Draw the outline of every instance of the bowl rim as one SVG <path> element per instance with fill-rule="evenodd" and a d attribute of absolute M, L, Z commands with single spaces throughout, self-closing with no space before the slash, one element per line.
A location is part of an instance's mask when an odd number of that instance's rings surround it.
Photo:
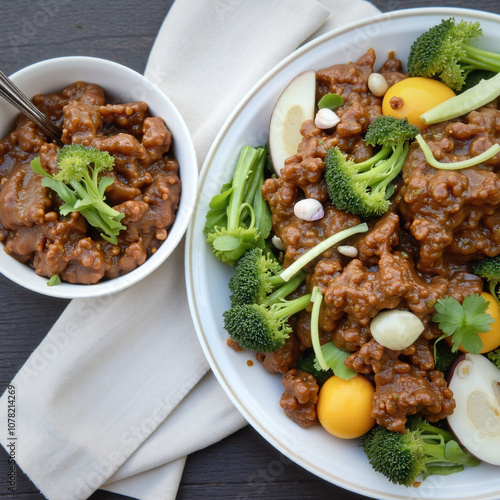
<path fill-rule="evenodd" d="M 96 72 L 103 71 L 116 71 L 128 77 L 135 86 L 142 84 L 149 94 L 168 111 L 170 119 L 164 118 L 168 128 L 172 131 L 175 158 L 182 152 L 183 164 L 179 163 L 182 186 L 181 197 L 175 220 L 168 232 L 168 237 L 153 255 L 142 264 L 127 274 L 90 285 L 63 282 L 59 285 L 50 287 L 46 285 L 48 278 L 37 275 L 33 269 L 10 256 L 4 251 L 2 242 L 1 249 L 13 266 L 4 266 L 0 259 L 0 273 L 10 280 L 28 290 L 48 296 L 68 299 L 97 297 L 116 293 L 129 287 L 147 277 L 166 261 L 184 237 L 194 209 L 194 201 L 198 185 L 198 166 L 194 143 L 188 128 L 180 112 L 165 92 L 139 72 L 112 60 L 89 56 L 78 55 L 56 57 L 36 62 L 14 72 L 10 77 L 22 89 L 26 85 L 19 81 L 29 79 L 29 75 L 63 68 L 67 66 L 78 71 L 88 71 L 94 68 Z M 21 276 L 23 267 L 28 269 L 33 279 Z M 53 92 L 59 92 L 64 86 L 59 87 L 56 82 Z M 67 78 L 73 82 L 79 80 L 78 75 Z M 113 95 L 113 88 L 103 89 Z M 152 106 L 146 101 L 151 108 L 155 107 L 154 102 Z M 181 138 L 177 143 L 176 136 Z M 99 81 L 99 73 L 95 79 Z M 158 116 L 152 111 L 153 116 Z"/>
<path fill-rule="evenodd" d="M 500 23 L 500 14 L 473 9 L 454 7 L 418 7 L 385 12 L 355 21 L 325 33 L 306 43 L 283 59 L 253 85 L 228 117 L 211 146 L 200 171 L 199 190 L 194 215 L 190 223 L 186 234 L 185 261 L 186 270 L 185 275 L 189 306 L 199 341 L 212 370 L 228 397 L 249 424 L 278 451 L 319 478 L 353 492 L 369 497 L 376 496 L 381 499 L 396 499 L 411 498 L 395 494 L 372 490 L 348 480 L 324 473 L 317 465 L 301 456 L 291 445 L 280 441 L 268 431 L 265 424 L 254 415 L 233 387 L 224 371 L 218 363 L 206 332 L 197 306 L 198 300 L 196 294 L 195 267 L 191 258 L 195 239 L 194 233 L 196 222 L 196 215 L 199 210 L 200 196 L 216 154 L 224 138 L 241 112 L 267 82 L 283 69 L 306 52 L 326 41 L 354 30 L 358 30 L 373 23 L 419 16 L 461 16 Z M 477 497 L 477 499 L 496 500 L 497 494 L 485 494 Z"/>

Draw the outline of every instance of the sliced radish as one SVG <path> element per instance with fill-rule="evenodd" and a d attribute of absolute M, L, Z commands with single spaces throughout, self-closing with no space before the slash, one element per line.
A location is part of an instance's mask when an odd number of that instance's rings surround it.
<path fill-rule="evenodd" d="M 302 138 L 300 131 L 302 123 L 308 119 L 314 119 L 315 109 L 316 75 L 314 70 L 307 70 L 294 78 L 287 86 L 277 100 L 271 115 L 269 131 L 269 150 L 271 159 L 275 172 L 279 176 L 285 160 L 290 156 L 296 153 Z"/>
<path fill-rule="evenodd" d="M 494 465 L 500 465 L 500 370 L 484 356 L 469 354 L 460 357 L 455 364 L 449 386 L 453 392 L 456 403 L 456 407 L 453 414 L 448 417 L 449 425 L 459 441 L 470 453 L 479 459 Z"/>

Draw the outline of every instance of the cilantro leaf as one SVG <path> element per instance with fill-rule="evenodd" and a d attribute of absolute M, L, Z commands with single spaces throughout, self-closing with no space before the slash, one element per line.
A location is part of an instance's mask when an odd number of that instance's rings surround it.
<path fill-rule="evenodd" d="M 456 298 L 448 296 L 438 300 L 435 306 L 437 313 L 433 315 L 433 321 L 437 322 L 444 335 L 437 340 L 436 342 L 446 337 L 451 337 L 452 343 L 452 352 L 456 352 L 461 344 L 466 351 L 473 354 L 478 354 L 483 345 L 482 341 L 478 334 L 491 330 L 491 323 L 494 321 L 490 314 L 486 312 L 489 304 L 481 295 L 473 294 L 464 298 L 462 305 Z"/>

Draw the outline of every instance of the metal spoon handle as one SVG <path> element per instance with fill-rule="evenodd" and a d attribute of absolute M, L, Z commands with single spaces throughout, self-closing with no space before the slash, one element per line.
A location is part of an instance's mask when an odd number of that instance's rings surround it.
<path fill-rule="evenodd" d="M 60 138 L 61 134 L 57 127 L 29 100 L 24 94 L 4 73 L 0 71 L 0 96 L 3 98 L 34 122 L 44 133 L 55 141 L 60 142 Z"/>

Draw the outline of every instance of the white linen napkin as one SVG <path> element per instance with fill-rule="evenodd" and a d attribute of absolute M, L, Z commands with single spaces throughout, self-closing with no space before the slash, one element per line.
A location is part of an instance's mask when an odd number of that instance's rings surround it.
<path fill-rule="evenodd" d="M 183 270 L 183 249 L 181 245 L 158 271 L 130 289 L 108 297 L 73 300 L 11 383 L 16 395 L 16 422 L 15 437 L 0 431 L 0 440 L 7 452 L 13 448 L 17 463 L 49 500 L 83 500 L 100 488 L 146 500 L 175 498 L 186 457 L 190 453 L 214 443 L 243 426 L 245 422 L 229 401 L 211 373 L 196 336 L 188 309 Z M 347 8 L 342 0 L 256 0 L 250 2 L 229 0 L 177 0 L 166 17 L 153 48 L 145 75 L 166 92 L 182 114 L 193 136 L 200 165 L 223 122 L 251 86 L 278 62 L 310 37 L 356 19 L 379 13 L 373 5 L 363 0 L 352 0 Z M 7 429 L 8 395 L 7 390 L 0 400 L 0 429 Z"/>

